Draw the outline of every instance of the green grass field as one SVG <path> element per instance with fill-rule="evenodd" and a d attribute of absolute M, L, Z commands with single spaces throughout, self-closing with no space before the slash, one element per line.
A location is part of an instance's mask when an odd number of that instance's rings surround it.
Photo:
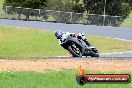
<path fill-rule="evenodd" d="M 3 56 L 16 56 L 14 57 L 21 56 L 19 57 L 24 56 L 48 56 L 63 55 L 67 55 L 67 51 L 65 51 L 60 47 L 59 46 L 58 42 L 55 38 L 53 33 L 50 31 L 33 30 L 32 29 L 24 28 L 7 27 L 0 27 L 0 47 L 1 45 L 0 51 L 0 55 Z M 64 52 L 61 52 L 62 51 Z"/>
<path fill-rule="evenodd" d="M 132 84 L 131 83 L 127 84 L 87 84 L 83 86 L 81 86 L 76 83 L 76 72 L 74 71 L 68 70 L 64 70 L 66 71 L 58 71 L 41 73 L 33 72 L 0 72 L 0 88 L 131 88 L 132 86 Z"/>
<path fill-rule="evenodd" d="M 41 57 L 54 56 L 64 56 L 69 55 L 68 51 L 64 50 L 59 44 L 57 39 L 55 37 L 53 32 L 52 31 L 36 30 L 28 28 L 9 27 L 1 26 L 0 26 L 0 56 L 11 57 L 9 56 L 18 57 L 28 57 L 32 56 L 37 57 L 37 56 Z M 117 52 L 128 51 L 132 51 L 132 42 L 127 42 L 116 40 L 109 38 L 102 37 L 98 36 L 94 36 L 90 35 L 89 37 L 88 35 L 88 40 L 101 52 L 99 53 L 108 52 Z"/>

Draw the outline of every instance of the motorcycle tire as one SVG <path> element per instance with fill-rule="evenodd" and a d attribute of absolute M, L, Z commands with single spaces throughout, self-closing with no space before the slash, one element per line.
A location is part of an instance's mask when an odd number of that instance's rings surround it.
<path fill-rule="evenodd" d="M 73 49 L 72 45 L 70 45 L 68 46 L 68 50 L 73 56 L 74 57 L 82 57 L 82 53 L 81 52 L 77 54 Z"/>
<path fill-rule="evenodd" d="M 99 57 L 99 54 L 97 53 L 92 52 L 91 57 Z"/>
<path fill-rule="evenodd" d="M 97 49 L 95 48 L 91 48 L 92 51 L 91 56 L 92 57 L 99 57 L 99 54 Z"/>

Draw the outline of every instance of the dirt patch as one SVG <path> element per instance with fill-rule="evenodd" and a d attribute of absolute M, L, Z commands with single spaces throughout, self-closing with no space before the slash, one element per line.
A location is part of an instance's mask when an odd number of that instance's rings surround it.
<path fill-rule="evenodd" d="M 32 60 L 7 60 L 1 59 L 0 62 L 0 71 L 35 71 L 39 72 L 55 70 L 69 69 L 77 69 L 81 64 L 83 67 L 83 68 L 88 70 L 91 71 L 107 72 L 107 71 L 111 72 L 115 71 L 113 72 L 132 72 L 132 60 L 85 60 L 77 59 L 79 60 L 71 59 L 48 59 Z"/>

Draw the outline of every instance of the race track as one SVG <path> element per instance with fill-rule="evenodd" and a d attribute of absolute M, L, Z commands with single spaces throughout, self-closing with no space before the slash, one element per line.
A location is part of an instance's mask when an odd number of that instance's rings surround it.
<path fill-rule="evenodd" d="M 12 20 L 4 19 L 0 19 L 0 25 L 11 25 L 21 27 L 28 27 L 40 29 L 45 30 L 43 29 L 53 30 L 51 31 L 59 30 L 70 32 L 78 33 L 80 32 L 84 32 L 85 34 L 96 35 L 102 36 L 115 38 L 118 39 L 132 41 L 132 28 L 128 28 L 116 27 L 111 27 L 107 26 L 105 27 L 99 26 L 89 25 L 75 24 L 71 24 L 55 23 L 44 22 L 34 21 L 28 21 Z M 129 52 L 120 53 L 104 54 L 100 56 L 104 57 L 132 57 L 132 53 L 131 51 Z"/>

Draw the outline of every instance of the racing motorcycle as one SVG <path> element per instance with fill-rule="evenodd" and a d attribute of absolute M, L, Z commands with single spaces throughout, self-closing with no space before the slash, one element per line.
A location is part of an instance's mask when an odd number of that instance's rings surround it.
<path fill-rule="evenodd" d="M 78 37 L 74 35 L 70 35 L 65 39 L 61 39 L 62 44 L 61 45 L 64 49 L 68 50 L 72 55 L 74 57 L 78 57 L 87 56 L 85 57 L 89 56 L 94 57 L 99 57 L 99 53 L 97 49 L 93 46 L 88 46 L 83 39 L 76 38 Z"/>

